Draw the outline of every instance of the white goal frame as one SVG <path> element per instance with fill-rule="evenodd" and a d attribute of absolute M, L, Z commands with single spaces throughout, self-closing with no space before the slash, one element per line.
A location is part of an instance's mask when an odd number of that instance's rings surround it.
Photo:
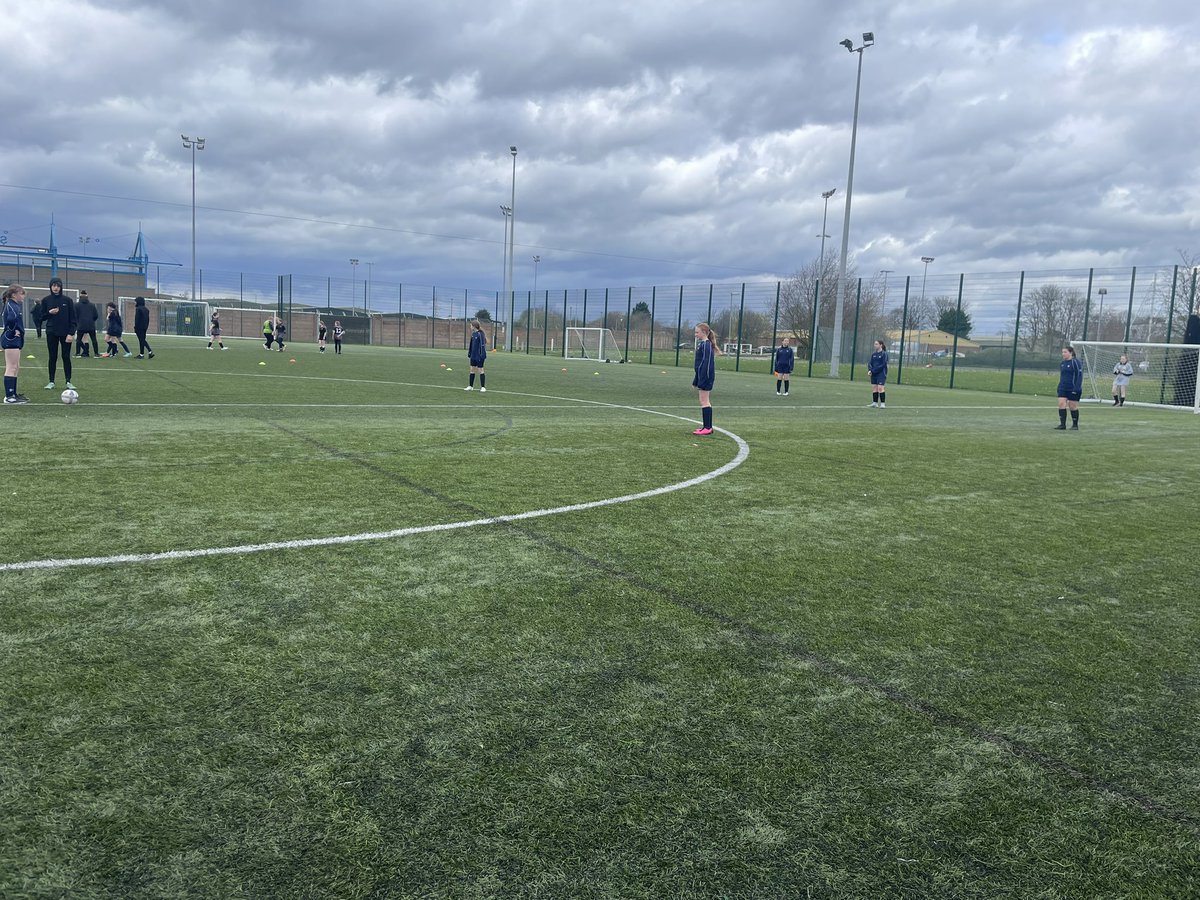
<path fill-rule="evenodd" d="M 1082 401 L 1102 403 L 1112 396 L 1113 363 L 1121 354 L 1127 355 L 1135 370 L 1128 388 L 1128 405 L 1190 411 L 1200 415 L 1200 345 L 1138 342 L 1080 341 L 1071 343 L 1084 368 L 1084 388 Z M 1167 400 L 1176 396 L 1181 378 L 1184 387 L 1190 386 L 1191 397 L 1186 397 L 1186 404 Z M 1151 359 L 1173 358 L 1174 368 L 1151 364 Z"/>
<path fill-rule="evenodd" d="M 610 362 L 616 361 L 623 362 L 626 356 L 611 328 L 567 326 L 564 329 L 563 358 L 568 359 Z"/>

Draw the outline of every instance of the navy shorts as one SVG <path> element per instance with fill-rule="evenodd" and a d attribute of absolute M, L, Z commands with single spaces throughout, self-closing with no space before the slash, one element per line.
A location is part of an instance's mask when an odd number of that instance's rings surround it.
<path fill-rule="evenodd" d="M 1081 392 L 1075 391 L 1068 391 L 1060 388 L 1057 392 L 1057 396 L 1060 398 L 1064 398 L 1071 402 L 1079 402 L 1081 397 Z"/>
<path fill-rule="evenodd" d="M 871 374 L 870 379 L 870 385 L 886 386 L 886 375 Z"/>

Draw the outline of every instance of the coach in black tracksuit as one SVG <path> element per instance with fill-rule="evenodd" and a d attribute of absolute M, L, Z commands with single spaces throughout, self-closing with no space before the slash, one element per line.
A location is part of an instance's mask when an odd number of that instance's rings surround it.
<path fill-rule="evenodd" d="M 135 297 L 134 329 L 139 345 L 139 351 L 136 358 L 142 359 L 148 354 L 149 358 L 154 358 L 154 352 L 146 340 L 150 319 L 149 311 L 144 297 Z"/>
<path fill-rule="evenodd" d="M 89 356 L 86 338 L 90 338 L 92 353 L 98 357 L 99 353 L 96 331 L 96 324 L 99 314 L 97 307 L 91 303 L 86 291 L 81 291 L 79 301 L 75 304 L 76 324 L 75 356 L 85 358 Z"/>
<path fill-rule="evenodd" d="M 39 333 L 45 328 L 49 355 L 48 368 L 49 382 L 45 389 L 54 389 L 59 354 L 61 349 L 64 374 L 69 387 L 72 373 L 71 358 L 71 344 L 74 340 L 76 329 L 76 317 L 74 304 L 70 297 L 63 294 L 63 282 L 56 277 L 49 282 L 50 294 L 42 298 L 33 315 L 35 325 Z"/>

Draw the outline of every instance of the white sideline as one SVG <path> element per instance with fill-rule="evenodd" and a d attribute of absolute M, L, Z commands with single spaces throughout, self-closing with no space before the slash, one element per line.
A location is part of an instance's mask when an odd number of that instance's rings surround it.
<path fill-rule="evenodd" d="M 150 562 L 219 556 L 242 555 L 274 550 L 287 550 L 375 541 L 532 519 L 636 501 L 689 488 L 717 478 L 741 465 L 749 456 L 749 445 L 740 436 L 721 428 L 714 428 L 735 441 L 739 449 L 733 460 L 714 470 L 681 482 L 632 494 L 571 505 L 441 524 L 400 528 L 387 531 L 211 548 L 67 559 L 44 559 L 0 564 L 0 572 L 61 569 L 78 567 Z M 589 400 L 575 400 L 584 403 L 663 416 L 695 424 L 693 419 L 654 410 Z M 569 401 L 576 398 L 550 398 Z"/>

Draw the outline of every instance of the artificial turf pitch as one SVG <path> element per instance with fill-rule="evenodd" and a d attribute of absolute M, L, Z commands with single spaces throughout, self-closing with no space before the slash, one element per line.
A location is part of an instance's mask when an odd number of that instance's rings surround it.
<path fill-rule="evenodd" d="M 1079 433 L 1057 432 L 1053 398 L 892 387 L 885 410 L 870 409 L 867 385 L 798 378 L 784 399 L 766 375 L 718 374 L 715 423 L 745 441 L 749 457 L 716 477 L 675 491 L 564 512 L 552 511 L 683 483 L 736 462 L 740 446 L 730 434 L 692 437 L 698 412 L 688 370 L 492 354 L 486 394 L 467 393 L 465 352 L 350 347 L 341 357 L 294 345 L 281 355 L 243 341 L 224 354 L 181 339 L 158 339 L 155 360 L 89 360 L 75 364 L 81 404 L 68 408 L 44 390 L 43 359 L 25 360 L 20 389 L 36 402 L 2 410 L 6 468 L 0 584 L 0 897 L 1183 897 L 1200 895 L 1200 574 L 1194 546 L 1200 530 L 1200 416 L 1157 410 L 1084 406 Z M 141 559 L 138 555 L 214 549 L 222 555 Z M 399 531 L 401 535 L 331 545 L 325 539 Z M 544 515 L 433 530 L 534 511 Z M 59 567 L 62 560 L 136 558 Z"/>

